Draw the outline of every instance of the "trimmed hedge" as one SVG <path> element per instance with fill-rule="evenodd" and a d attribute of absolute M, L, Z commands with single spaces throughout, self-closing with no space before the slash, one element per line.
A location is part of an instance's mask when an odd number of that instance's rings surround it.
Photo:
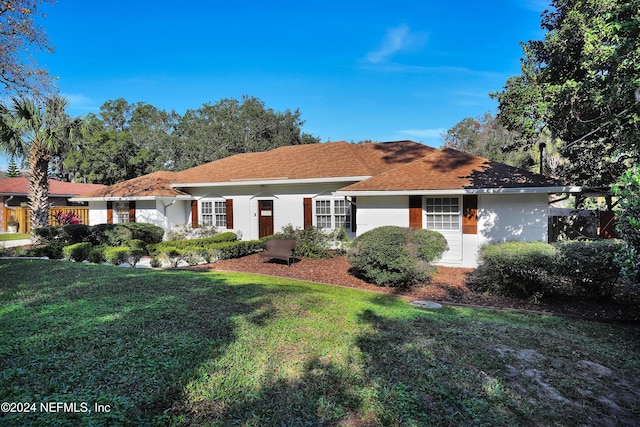
<path fill-rule="evenodd" d="M 190 265 L 195 265 L 201 262 L 209 263 L 215 260 L 237 258 L 249 255 L 264 247 L 264 242 L 260 240 L 248 241 L 220 241 L 212 243 L 206 243 L 201 240 L 208 241 L 213 238 L 207 238 L 205 239 L 197 239 L 177 241 L 167 241 L 154 245 L 150 248 L 150 252 L 154 258 L 162 258 L 173 267 L 176 267 L 183 261 Z"/>
<path fill-rule="evenodd" d="M 616 254 L 624 243 L 618 240 L 600 240 L 598 241 L 572 241 L 550 244 L 539 242 L 512 242 L 488 245 L 481 248 L 478 267 L 468 282 L 470 288 L 477 291 L 520 298 L 531 298 L 538 299 L 548 296 L 558 297 L 611 298 L 615 290 L 615 285 L 620 273 L 620 268 L 615 259 Z"/>
<path fill-rule="evenodd" d="M 155 244 L 162 241 L 164 234 L 164 230 L 160 227 L 146 223 L 119 223 L 115 224 L 99 224 L 94 226 L 90 226 L 82 224 L 70 224 L 63 226 L 51 226 L 35 229 L 33 233 L 48 242 L 64 242 L 70 244 L 85 242 L 90 242 L 95 245 L 106 244 L 112 246 L 120 246 L 131 240 L 140 240 L 148 244 Z"/>
<path fill-rule="evenodd" d="M 107 262 L 112 265 L 118 266 L 129 261 L 130 253 L 130 249 L 126 247 L 107 247 L 104 251 L 104 255 Z"/>
<path fill-rule="evenodd" d="M 447 242 L 443 235 L 437 232 L 423 229 L 405 228 L 394 226 L 382 226 L 366 232 L 356 238 L 347 252 L 348 259 L 356 274 L 379 286 L 403 287 L 419 282 L 427 282 L 434 276 L 436 268 L 431 264 L 447 250 Z"/>
<path fill-rule="evenodd" d="M 106 262 L 105 251 L 109 246 L 105 245 L 98 245 L 92 247 L 87 258 L 89 262 L 99 264 Z"/>
<path fill-rule="evenodd" d="M 113 227 L 106 227 L 104 234 L 107 240 L 107 243 L 113 246 L 120 246 L 131 240 L 141 240 L 147 244 L 154 244 L 162 242 L 164 231 L 161 227 L 146 223 L 119 223 L 117 224 L 113 224 Z"/>
<path fill-rule="evenodd" d="M 63 248 L 63 254 L 64 258 L 74 261 L 83 261 L 88 259 L 91 250 L 93 246 L 90 242 L 83 242 L 70 245 Z"/>

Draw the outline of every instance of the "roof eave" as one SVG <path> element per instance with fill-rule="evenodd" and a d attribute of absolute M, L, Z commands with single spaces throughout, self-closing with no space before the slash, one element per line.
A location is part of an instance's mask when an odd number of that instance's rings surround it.
<path fill-rule="evenodd" d="M 284 177 L 272 179 L 238 179 L 220 182 L 180 183 L 171 184 L 171 187 L 176 188 L 216 187 L 240 186 L 251 185 L 273 185 L 296 184 L 330 183 L 341 182 L 358 182 L 372 177 L 370 176 L 353 176 L 339 177 L 317 178 L 307 178 L 291 179 Z"/>
<path fill-rule="evenodd" d="M 75 197 L 68 200 L 74 202 L 84 202 L 107 201 L 134 201 L 175 200 L 191 200 L 195 198 L 190 195 L 178 195 L 176 196 L 111 196 L 89 197 Z"/>
<path fill-rule="evenodd" d="M 535 194 L 544 193 L 548 194 L 559 193 L 578 193 L 582 191 L 582 187 L 576 186 L 555 186 L 551 187 L 529 187 L 507 188 L 464 189 L 448 189 L 426 190 L 363 190 L 359 191 L 355 190 L 337 190 L 331 194 L 338 196 L 383 196 L 406 195 L 456 195 L 479 194 Z"/>

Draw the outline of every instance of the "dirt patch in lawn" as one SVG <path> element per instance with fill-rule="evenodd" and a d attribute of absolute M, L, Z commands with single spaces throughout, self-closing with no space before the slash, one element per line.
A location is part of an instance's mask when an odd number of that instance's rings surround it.
<path fill-rule="evenodd" d="M 201 265 L 190 268 L 254 273 L 329 284 L 397 295 L 413 300 L 428 300 L 442 303 L 534 311 L 549 314 L 558 314 L 589 319 L 640 322 L 640 308 L 636 305 L 625 305 L 608 302 L 578 301 L 574 300 L 568 301 L 552 300 L 536 303 L 530 301 L 475 293 L 466 286 L 465 281 L 474 270 L 469 268 L 438 267 L 437 273 L 430 283 L 413 286 L 407 289 L 380 287 L 354 276 L 350 271 L 351 267 L 345 257 L 337 257 L 326 259 L 302 259 L 288 266 L 284 263 L 276 261 L 263 262 L 257 254 L 235 259 L 221 260 L 211 264 Z"/>

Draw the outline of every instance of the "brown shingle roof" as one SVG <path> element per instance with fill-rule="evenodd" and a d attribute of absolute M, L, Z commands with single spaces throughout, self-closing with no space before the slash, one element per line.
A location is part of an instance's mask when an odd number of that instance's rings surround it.
<path fill-rule="evenodd" d="M 143 197 L 147 196 L 166 197 L 173 197 L 187 194 L 171 187 L 171 184 L 176 181 L 176 172 L 159 171 L 106 187 L 87 193 L 82 194 L 77 198 L 83 198 L 102 197 L 106 198 L 113 197 Z"/>
<path fill-rule="evenodd" d="M 522 188 L 533 187 L 562 186 L 566 184 L 558 180 L 549 178 L 521 169 L 491 161 L 487 159 L 452 149 L 435 150 L 422 158 L 384 172 L 366 180 L 344 187 L 340 191 L 381 191 L 426 190 L 477 189 L 502 188 Z"/>
<path fill-rule="evenodd" d="M 81 195 L 80 198 L 101 197 L 143 197 L 147 196 L 172 197 L 188 194 L 170 186 L 187 187 L 191 184 L 230 183 L 240 181 L 284 179 L 311 179 L 357 177 L 366 178 L 340 190 L 346 191 L 441 190 L 559 186 L 565 184 L 536 174 L 451 149 L 441 150 L 411 141 L 353 144 L 345 142 L 338 142 L 280 147 L 266 152 L 238 154 L 179 172 L 156 172 L 102 189 Z"/>
<path fill-rule="evenodd" d="M 198 183 L 216 183 L 240 180 L 258 180 L 284 178 L 291 179 L 303 179 L 371 176 L 423 156 L 435 149 L 410 141 L 400 142 L 355 144 L 344 142 L 331 142 L 316 144 L 285 146 L 265 152 L 240 154 L 182 171 L 177 176 L 179 184 Z"/>
<path fill-rule="evenodd" d="M 66 196 L 73 196 L 95 190 L 106 188 L 106 186 L 99 184 L 87 184 L 66 182 L 49 179 L 49 195 L 61 197 Z M 0 179 L 0 194 L 11 195 L 24 195 L 28 194 L 29 188 L 29 178 L 19 177 L 17 178 L 4 178 Z"/>

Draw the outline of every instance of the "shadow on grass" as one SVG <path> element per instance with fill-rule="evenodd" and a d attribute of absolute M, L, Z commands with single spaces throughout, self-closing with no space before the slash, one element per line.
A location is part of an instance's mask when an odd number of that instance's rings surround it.
<path fill-rule="evenodd" d="M 636 395 L 637 362 L 627 361 L 637 353 L 637 344 L 622 352 L 619 341 L 637 342 L 637 330 L 633 335 L 607 325 L 573 324 L 554 320 L 534 321 L 529 317 L 508 313 L 452 308 L 426 312 L 408 307 L 406 302 L 384 294 L 363 296 L 356 291 L 255 276 L 177 271 L 149 271 L 53 262 L 0 262 L 0 402 L 59 402 L 110 405 L 109 413 L 70 413 L 0 414 L 0 425 L 174 425 L 274 425 L 404 426 L 409 425 L 567 425 L 589 425 L 588 419 L 607 423 L 598 394 L 578 396 L 575 389 L 602 390 L 621 408 L 620 419 L 632 419 L 634 409 L 626 409 Z M 619 365 L 608 378 L 584 375 L 577 381 L 577 367 L 614 362 Z M 626 391 L 630 400 L 617 399 Z"/>
<path fill-rule="evenodd" d="M 0 401 L 36 403 L 35 413 L 1 413 L 1 425 L 155 425 L 162 422 L 163 412 L 181 399 L 185 385 L 194 378 L 200 365 L 218 357 L 237 339 L 237 318 L 243 316 L 258 322 L 267 322 L 270 314 L 270 290 L 259 284 L 229 284 L 222 275 L 135 270 L 57 262 L 4 261 L 0 265 L 0 274 L 3 278 L 0 290 Z M 62 402 L 68 404 L 55 414 L 41 412 L 40 402 Z M 110 409 L 107 413 L 92 412 L 96 403 Z"/>

